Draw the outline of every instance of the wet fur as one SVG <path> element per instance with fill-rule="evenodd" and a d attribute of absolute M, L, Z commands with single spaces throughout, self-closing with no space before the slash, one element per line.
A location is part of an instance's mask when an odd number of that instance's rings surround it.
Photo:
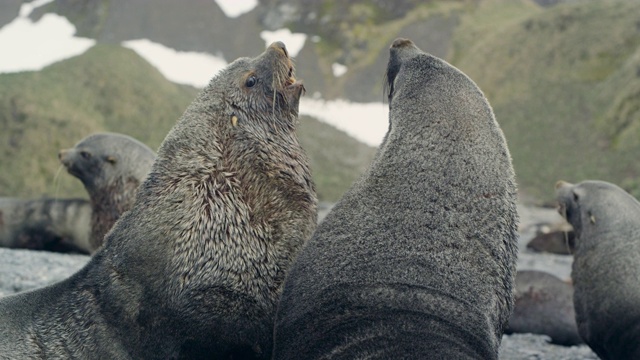
<path fill-rule="evenodd" d="M 389 129 L 370 167 L 343 197 L 319 226 L 289 272 L 276 319 L 274 359 L 432 358 L 437 359 L 496 359 L 504 327 L 512 310 L 517 244 L 516 186 L 511 161 L 504 137 L 484 96 L 471 80 L 449 64 L 419 50 L 409 40 L 397 40 L 392 47 L 387 73 L 390 111 Z"/>
<path fill-rule="evenodd" d="M 306 156 L 298 143 L 295 131 L 301 84 L 280 84 L 272 89 L 274 73 L 288 74 L 291 64 L 281 43 L 275 43 L 256 59 L 240 58 L 222 70 L 198 96 L 164 140 L 151 171 L 139 190 L 134 207 L 120 218 L 88 265 L 68 280 L 50 287 L 0 300 L 0 356 L 12 358 L 45 358 L 60 357 L 126 359 L 155 359 L 196 358 L 220 359 L 270 358 L 275 305 L 280 294 L 285 272 L 298 250 L 315 229 L 317 202 Z M 253 73 L 259 80 L 254 87 L 246 88 L 246 80 Z"/>

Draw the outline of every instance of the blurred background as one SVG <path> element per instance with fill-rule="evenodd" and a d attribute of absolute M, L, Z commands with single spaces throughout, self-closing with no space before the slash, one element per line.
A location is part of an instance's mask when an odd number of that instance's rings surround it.
<path fill-rule="evenodd" d="M 553 184 L 560 178 L 574 183 L 586 179 L 599 179 L 617 183 L 636 196 L 640 195 L 638 154 L 640 150 L 640 1 L 588 0 L 469 0 L 465 1 L 371 0 L 253 0 L 249 1 L 175 0 L 1 0 L 0 5 L 0 195 L 26 198 L 87 196 L 81 182 L 60 170 L 57 151 L 70 147 L 92 132 L 107 131 L 129 134 L 155 149 L 200 89 L 226 64 L 241 56 L 257 56 L 271 41 L 282 40 L 296 60 L 297 77 L 305 82 L 307 93 L 301 104 L 300 138 L 311 159 L 320 200 L 334 203 L 367 166 L 387 128 L 387 107 L 382 85 L 389 44 L 397 37 L 409 37 L 422 49 L 448 61 L 470 76 L 487 95 L 509 143 L 523 202 L 540 205 L 553 202 Z"/>

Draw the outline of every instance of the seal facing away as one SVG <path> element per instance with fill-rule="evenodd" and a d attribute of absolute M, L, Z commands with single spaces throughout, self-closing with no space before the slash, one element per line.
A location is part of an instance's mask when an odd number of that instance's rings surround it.
<path fill-rule="evenodd" d="M 571 284 L 565 282 L 553 275 L 545 272 L 532 270 L 517 271 L 515 283 L 515 305 L 505 333 L 526 333 L 543 334 L 549 336 L 552 343 L 568 346 L 584 343 L 578 334 L 573 303 L 573 288 Z"/>
<path fill-rule="evenodd" d="M 451 65 L 420 50 L 409 40 L 397 39 L 391 46 L 387 72 L 389 95 L 389 129 L 369 168 L 343 196 L 304 247 L 288 274 L 276 319 L 274 359 L 376 358 L 437 359 L 496 359 L 504 327 L 512 308 L 517 245 L 516 185 L 510 157 L 503 134 L 486 99 L 472 80 Z"/>
<path fill-rule="evenodd" d="M 601 181 L 585 181 L 575 185 L 560 181 L 556 186 L 556 194 L 560 212 L 574 228 L 575 236 L 574 261 L 572 267 L 572 278 L 574 286 L 574 304 L 579 335 L 601 359 L 640 359 L 640 203 L 634 198 L 616 185 Z"/>
<path fill-rule="evenodd" d="M 283 43 L 277 42 L 256 58 L 240 58 L 216 75 L 188 108 L 160 146 L 157 158 L 146 180 L 140 187 L 134 206 L 118 220 L 86 267 L 65 281 L 46 288 L 0 299 L 0 355 L 12 358 L 152 359 L 197 358 L 216 359 L 269 358 L 271 354 L 275 313 L 285 274 L 298 250 L 311 235 L 316 225 L 316 199 L 307 158 L 299 144 L 295 133 L 299 99 L 304 89 L 293 77 L 293 66 Z"/>
<path fill-rule="evenodd" d="M 32 199 L 4 198 L 0 199 L 0 246 L 11 248 L 21 248 L 62 252 L 71 252 L 90 253 L 92 248 L 89 242 L 90 232 L 90 220 L 92 213 L 90 203 L 85 199 L 54 199 L 50 198 Z"/>
<path fill-rule="evenodd" d="M 139 186 L 145 179 L 157 155 L 150 148 L 133 138 L 125 135 L 113 133 L 97 133 L 84 138 L 72 148 L 61 150 L 58 155 L 60 161 L 70 174 L 81 180 L 90 197 L 92 209 L 90 245 L 91 243 L 91 253 L 101 246 L 105 235 L 124 212 L 130 209 L 134 202 L 136 193 Z"/>

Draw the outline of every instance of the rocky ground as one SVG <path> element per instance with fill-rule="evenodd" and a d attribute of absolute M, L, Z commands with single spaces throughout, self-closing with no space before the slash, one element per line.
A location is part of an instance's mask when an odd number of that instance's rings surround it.
<path fill-rule="evenodd" d="M 89 256 L 68 254 L 60 254 L 39 251 L 0 249 L 0 297 L 46 285 L 64 279 L 79 269 L 89 260 Z M 533 269 L 547 271 L 563 279 L 569 279 L 571 270 L 571 256 L 534 253 L 526 248 L 526 244 L 534 235 L 540 224 L 558 223 L 561 219 L 554 209 L 519 206 L 521 220 L 520 229 L 521 233 L 518 269 Z M 566 360 L 599 359 L 586 345 L 570 347 L 560 346 L 549 344 L 545 336 L 526 334 L 515 334 L 510 336 L 504 335 L 499 359 L 508 360 Z M 321 204 L 320 209 L 321 219 L 330 209 L 330 204 Z"/>

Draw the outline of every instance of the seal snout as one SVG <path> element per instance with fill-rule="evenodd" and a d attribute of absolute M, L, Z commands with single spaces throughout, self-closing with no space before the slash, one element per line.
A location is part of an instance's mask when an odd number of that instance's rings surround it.
<path fill-rule="evenodd" d="M 63 149 L 59 151 L 58 156 L 59 161 L 64 165 L 68 167 L 69 163 L 68 155 L 70 151 L 69 149 Z"/>
<path fill-rule="evenodd" d="M 289 56 L 288 52 L 284 43 L 280 41 L 278 41 L 273 43 L 268 47 L 282 52 L 286 57 L 290 57 Z"/>
<path fill-rule="evenodd" d="M 573 184 L 570 183 L 563 180 L 558 180 L 555 185 L 555 189 L 557 190 L 561 188 L 564 188 L 572 186 Z"/>
<path fill-rule="evenodd" d="M 415 46 L 415 45 L 411 40 L 403 38 L 396 38 L 398 39 L 394 40 L 391 46 L 391 48 L 393 48 L 397 49 L 406 47 Z"/>

